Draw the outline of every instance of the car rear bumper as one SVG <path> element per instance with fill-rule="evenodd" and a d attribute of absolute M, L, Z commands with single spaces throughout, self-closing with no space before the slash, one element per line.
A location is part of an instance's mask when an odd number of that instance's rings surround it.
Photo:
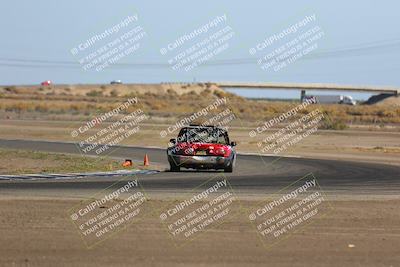
<path fill-rule="evenodd" d="M 172 155 L 168 155 L 168 159 L 170 163 L 174 164 L 177 166 L 188 168 L 192 168 L 201 169 L 201 168 L 208 169 L 222 169 L 227 167 L 233 164 L 233 155 L 230 157 L 224 158 L 226 157 L 216 156 L 194 156 Z"/>

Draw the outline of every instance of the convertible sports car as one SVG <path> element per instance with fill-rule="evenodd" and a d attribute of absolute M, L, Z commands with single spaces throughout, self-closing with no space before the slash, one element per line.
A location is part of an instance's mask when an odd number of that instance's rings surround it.
<path fill-rule="evenodd" d="M 230 142 L 227 131 L 219 127 L 211 126 L 190 125 L 181 129 L 177 139 L 170 139 L 170 146 L 167 150 L 168 159 L 171 171 L 180 171 L 181 167 L 196 169 L 224 169 L 225 172 L 232 172 L 235 164 L 236 158 L 235 142 Z"/>

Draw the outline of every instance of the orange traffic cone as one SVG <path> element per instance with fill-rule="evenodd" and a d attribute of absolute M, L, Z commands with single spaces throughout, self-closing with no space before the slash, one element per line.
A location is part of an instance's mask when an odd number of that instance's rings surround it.
<path fill-rule="evenodd" d="M 149 166 L 150 164 L 149 163 L 149 159 L 147 154 L 145 154 L 144 159 L 144 164 L 142 165 L 146 166 Z"/>

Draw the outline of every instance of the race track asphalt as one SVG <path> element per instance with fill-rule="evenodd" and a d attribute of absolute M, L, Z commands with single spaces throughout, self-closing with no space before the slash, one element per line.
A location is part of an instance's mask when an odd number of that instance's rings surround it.
<path fill-rule="evenodd" d="M 233 189 L 238 193 L 268 193 L 277 191 L 306 175 L 311 173 L 316 177 L 319 184 L 325 192 L 338 195 L 342 194 L 383 195 L 398 195 L 400 188 L 400 167 L 382 164 L 376 164 L 346 161 L 312 159 L 289 157 L 282 157 L 251 155 L 238 155 L 234 173 L 228 174 L 222 172 L 186 170 L 179 172 L 162 171 L 156 174 L 144 175 L 138 175 L 140 183 L 146 190 L 167 191 L 177 192 L 192 189 L 215 176 L 226 176 Z M 121 178 L 115 177 L 94 177 L 70 180 L 48 180 L 0 181 L 0 190 L 37 189 L 103 189 L 111 185 Z M 0 147 L 4 148 L 21 149 L 78 154 L 82 153 L 77 144 L 57 142 L 18 140 L 0 140 Z M 130 158 L 138 161 L 143 160 L 143 156 L 147 153 L 151 163 L 157 163 L 167 169 L 168 164 L 165 149 L 117 146 L 109 149 L 108 156 L 119 158 Z"/>

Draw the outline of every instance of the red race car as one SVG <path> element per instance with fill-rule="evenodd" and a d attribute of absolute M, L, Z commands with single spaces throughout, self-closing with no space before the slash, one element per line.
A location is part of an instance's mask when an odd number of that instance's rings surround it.
<path fill-rule="evenodd" d="M 47 80 L 40 83 L 42 84 L 40 85 L 45 86 L 49 86 L 53 83 L 49 80 Z"/>
<path fill-rule="evenodd" d="M 226 172 L 232 172 L 235 164 L 236 158 L 235 142 L 230 142 L 227 131 L 219 127 L 211 126 L 190 125 L 181 129 L 177 139 L 170 139 L 170 146 L 167 150 L 168 161 L 169 161 L 171 171 L 180 171 L 180 167 L 196 169 L 222 169 Z"/>

